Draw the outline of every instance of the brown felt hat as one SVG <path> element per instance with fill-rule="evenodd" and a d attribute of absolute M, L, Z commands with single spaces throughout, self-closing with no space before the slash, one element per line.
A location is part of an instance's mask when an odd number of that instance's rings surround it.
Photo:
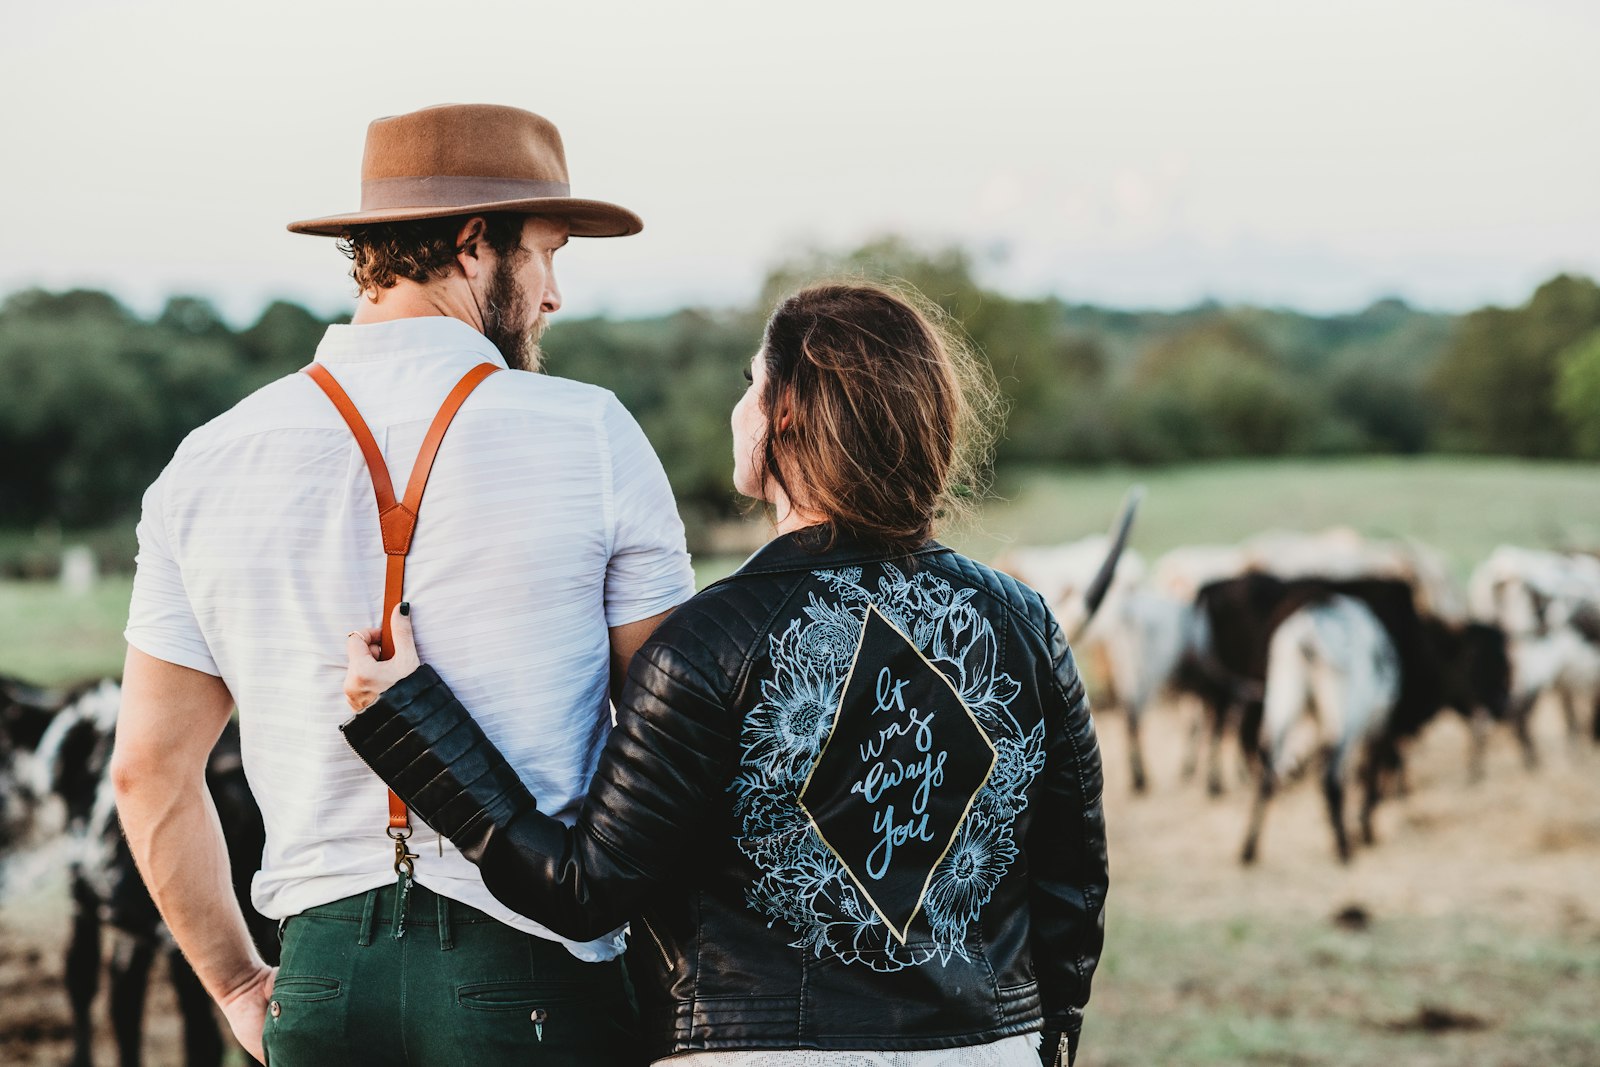
<path fill-rule="evenodd" d="M 442 105 L 376 120 L 368 126 L 362 168 L 360 211 L 289 223 L 290 232 L 343 237 L 350 228 L 368 224 L 504 211 L 552 216 L 568 220 L 572 237 L 626 236 L 640 232 L 643 222 L 633 212 L 612 203 L 571 197 L 563 145 L 556 127 L 541 116 L 516 108 L 494 105 Z"/>

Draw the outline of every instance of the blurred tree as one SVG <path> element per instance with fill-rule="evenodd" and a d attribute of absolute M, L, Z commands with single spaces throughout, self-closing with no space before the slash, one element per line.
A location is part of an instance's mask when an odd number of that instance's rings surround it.
<path fill-rule="evenodd" d="M 245 347 L 207 301 L 192 297 L 173 297 L 154 321 L 141 321 L 105 293 L 78 291 L 59 294 L 30 291 L 11 296 L 0 308 L 0 444 L 8 461 L 0 474 L 0 514 L 7 525 L 31 524 L 48 519 L 71 525 L 93 524 L 134 512 L 143 493 L 187 432 L 217 415 L 269 377 L 252 368 Z M 298 309 L 276 313 L 282 318 L 297 318 L 308 314 Z"/>
<path fill-rule="evenodd" d="M 1562 274 L 1540 286 L 1526 305 L 1516 309 L 1486 308 L 1466 315 L 1429 378 L 1430 391 L 1442 404 L 1455 445 L 1476 450 L 1528 456 L 1560 456 L 1569 454 L 1571 444 L 1567 423 L 1554 410 L 1559 355 L 1600 324 L 1600 286 L 1586 278 Z"/>
<path fill-rule="evenodd" d="M 966 252 L 884 237 L 844 252 L 810 251 L 776 265 L 751 307 L 714 311 L 695 309 L 640 320 L 558 319 L 544 341 L 549 371 L 611 388 L 636 416 L 658 451 L 691 526 L 732 511 L 729 411 L 744 388 L 742 370 L 756 350 L 765 318 L 778 297 L 819 278 L 899 279 L 916 287 L 947 313 L 991 367 L 1011 410 L 999 451 L 1001 461 L 1160 463 L 1229 456 L 1372 451 L 1412 453 L 1443 445 L 1518 454 L 1599 456 L 1600 288 L 1586 278 L 1560 276 L 1544 284 L 1521 309 L 1485 309 L 1459 318 L 1423 312 L 1390 298 L 1350 315 L 1308 316 L 1281 309 L 1232 308 L 1209 302 L 1176 311 L 1122 310 L 1007 296 L 984 289 Z M 135 316 L 105 292 L 28 290 L 0 301 L 0 522 L 15 526 L 50 519 L 76 525 L 127 514 L 185 434 L 258 386 L 308 363 L 325 327 L 323 320 L 291 302 L 274 302 L 250 327 L 236 334 L 200 296 L 174 296 L 152 320 Z"/>
<path fill-rule="evenodd" d="M 1562 352 L 1559 362 L 1560 366 L 1556 400 L 1556 406 L 1565 420 L 1571 436 L 1574 455 L 1587 459 L 1600 459 L 1600 328 Z"/>
<path fill-rule="evenodd" d="M 241 359 L 251 368 L 259 384 L 294 371 L 310 363 L 327 326 L 326 322 L 300 306 L 283 300 L 274 300 L 262 313 L 256 322 L 237 336 Z"/>
<path fill-rule="evenodd" d="M 1126 410 L 1130 419 L 1157 423 L 1150 426 L 1128 425 L 1130 452 L 1172 460 L 1249 455 L 1273 455 L 1314 450 L 1321 413 L 1311 401 L 1303 384 L 1296 381 L 1282 359 L 1253 330 L 1226 312 L 1218 311 L 1150 344 L 1133 367 L 1132 385 L 1135 393 L 1149 393 L 1145 403 L 1137 401 Z"/>
<path fill-rule="evenodd" d="M 178 334 L 196 337 L 227 338 L 232 332 L 210 301 L 202 297 L 180 295 L 169 298 L 154 325 Z"/>
<path fill-rule="evenodd" d="M 1425 451 L 1431 442 L 1436 415 L 1423 383 L 1417 374 L 1407 372 L 1386 361 L 1373 359 L 1359 363 L 1351 363 L 1330 374 L 1328 397 L 1332 410 L 1346 425 L 1351 435 L 1350 450 L 1411 455 Z"/>

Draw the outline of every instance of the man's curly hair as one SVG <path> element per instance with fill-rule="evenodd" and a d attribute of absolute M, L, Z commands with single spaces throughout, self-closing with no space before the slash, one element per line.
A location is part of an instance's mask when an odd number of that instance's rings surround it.
<path fill-rule="evenodd" d="M 454 263 L 459 250 L 455 242 L 457 235 L 472 215 L 353 226 L 338 243 L 339 249 L 353 262 L 350 273 L 360 292 L 392 288 L 401 277 L 420 283 L 446 274 Z M 486 224 L 485 240 L 498 256 L 507 257 L 521 248 L 524 214 L 499 212 L 482 214 Z"/>

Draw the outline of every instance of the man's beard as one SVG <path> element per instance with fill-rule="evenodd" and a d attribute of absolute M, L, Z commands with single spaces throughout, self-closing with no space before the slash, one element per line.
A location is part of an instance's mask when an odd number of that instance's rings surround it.
<path fill-rule="evenodd" d="M 542 312 L 530 320 L 526 295 L 515 281 L 515 268 L 509 256 L 497 265 L 486 292 L 486 306 L 482 313 L 484 335 L 501 353 L 510 369 L 538 372 L 542 355 L 538 342 L 548 321 Z"/>

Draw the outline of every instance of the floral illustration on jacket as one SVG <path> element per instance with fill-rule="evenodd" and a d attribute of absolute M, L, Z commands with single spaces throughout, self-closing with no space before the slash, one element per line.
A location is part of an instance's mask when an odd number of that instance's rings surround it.
<path fill-rule="evenodd" d="M 741 772 L 730 786 L 743 832 L 738 844 L 762 874 L 746 895 L 748 905 L 770 919 L 788 923 L 799 935 L 792 945 L 886 972 L 966 954 L 970 928 L 1019 853 L 1013 827 L 1027 804 L 1026 790 L 1044 765 L 1044 723 L 1024 731 L 1009 709 L 1022 687 L 999 667 L 999 644 L 992 625 L 970 604 L 974 589 L 959 589 L 926 570 L 910 576 L 886 563 L 874 589 L 867 588 L 860 567 L 815 573 L 837 600 L 830 602 L 812 593 L 801 617 L 768 638 L 772 672 L 761 684 L 760 700 L 747 716 L 741 733 Z M 978 793 L 947 854 L 934 869 L 922 906 L 932 936 L 898 941 L 810 822 L 796 800 L 827 739 L 871 604 L 945 676 L 992 741 L 998 758 L 988 780 Z"/>

